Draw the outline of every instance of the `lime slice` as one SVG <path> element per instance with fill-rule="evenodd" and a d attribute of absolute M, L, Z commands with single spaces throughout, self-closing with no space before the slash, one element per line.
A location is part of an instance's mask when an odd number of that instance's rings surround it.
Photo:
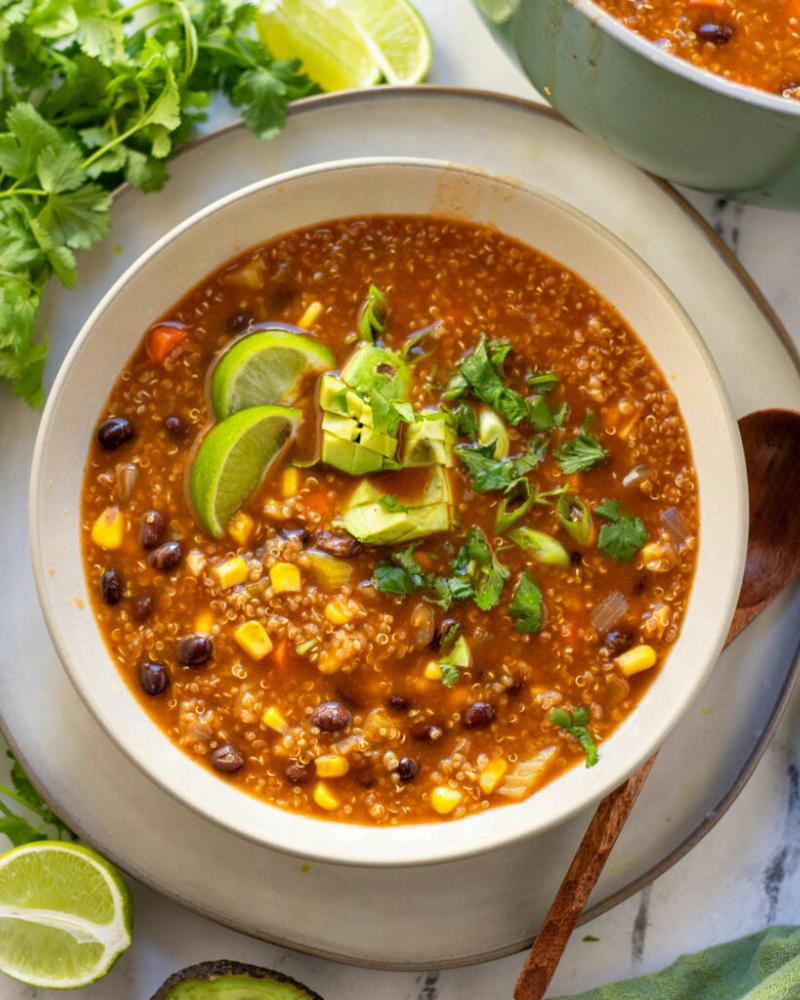
<path fill-rule="evenodd" d="M 42 841 L 18 847 L 0 857 L 0 971 L 33 987 L 67 989 L 87 986 L 105 975 L 117 959 L 131 944 L 132 902 L 128 887 L 115 869 L 101 857 L 87 848 L 58 842 Z"/>
<path fill-rule="evenodd" d="M 257 332 L 236 341 L 223 355 L 214 368 L 211 383 L 211 401 L 216 418 L 221 420 L 244 408 L 282 402 L 291 404 L 297 397 L 302 381 L 308 373 L 321 372 L 335 367 L 335 358 L 328 348 L 311 338 L 285 330 L 277 329 Z"/>
<path fill-rule="evenodd" d="M 501 24 L 508 20 L 517 10 L 520 6 L 521 0 L 477 0 L 478 6 L 487 17 L 496 24 Z"/>
<path fill-rule="evenodd" d="M 390 84 L 414 84 L 424 79 L 430 70 L 432 58 L 432 47 L 429 32 L 422 18 L 407 0 L 339 0 L 339 5 L 351 18 L 360 30 L 384 76 Z"/>
<path fill-rule="evenodd" d="M 257 17 L 257 32 L 262 42 L 277 59 L 300 59 L 306 73 L 325 90 L 330 91 L 369 86 L 379 81 L 381 72 L 368 45 L 348 15 L 341 9 L 321 0 L 267 0 Z"/>
<path fill-rule="evenodd" d="M 255 492 L 275 459 L 294 435 L 302 418 L 302 410 L 281 406 L 259 406 L 241 410 L 217 424 L 205 435 L 193 459 L 189 483 L 190 497 L 201 525 L 215 538 L 221 537 L 232 517 Z"/>

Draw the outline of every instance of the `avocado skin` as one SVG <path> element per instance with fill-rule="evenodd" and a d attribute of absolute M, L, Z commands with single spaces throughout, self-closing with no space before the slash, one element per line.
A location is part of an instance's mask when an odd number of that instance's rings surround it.
<path fill-rule="evenodd" d="M 324 1000 L 321 996 L 290 977 L 274 971 L 255 966 L 227 960 L 215 960 L 194 965 L 172 973 L 150 1000 L 228 1000 Z"/>

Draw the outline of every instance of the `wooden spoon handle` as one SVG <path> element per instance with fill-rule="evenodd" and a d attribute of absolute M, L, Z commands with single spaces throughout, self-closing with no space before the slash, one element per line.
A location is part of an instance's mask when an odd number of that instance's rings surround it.
<path fill-rule="evenodd" d="M 583 910 L 605 864 L 656 759 L 655 754 L 624 783 L 604 798 L 595 813 L 532 947 L 517 983 L 514 994 L 515 1000 L 541 1000 L 555 972 L 570 936 L 580 915 Z"/>

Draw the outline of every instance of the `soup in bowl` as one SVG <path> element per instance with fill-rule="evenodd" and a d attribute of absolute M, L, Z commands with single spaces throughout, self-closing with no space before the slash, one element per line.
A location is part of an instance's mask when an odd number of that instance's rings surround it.
<path fill-rule="evenodd" d="M 166 788 L 217 821 L 272 846 L 338 861 L 393 864 L 438 860 L 485 849 L 556 823 L 611 789 L 657 746 L 701 684 L 725 635 L 741 573 L 745 508 L 738 437 L 713 365 L 680 308 L 631 252 L 568 207 L 502 178 L 426 161 L 363 161 L 301 171 L 230 196 L 167 236 L 112 290 L 74 346 L 49 401 L 34 468 L 33 535 L 39 582 L 51 629 L 77 687 L 118 743 Z"/>

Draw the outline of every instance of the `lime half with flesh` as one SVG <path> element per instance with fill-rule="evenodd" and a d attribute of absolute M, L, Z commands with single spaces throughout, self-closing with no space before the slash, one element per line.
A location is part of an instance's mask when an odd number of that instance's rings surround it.
<path fill-rule="evenodd" d="M 272 464 L 296 433 L 303 415 L 300 409 L 281 406 L 259 406 L 241 410 L 212 427 L 202 440 L 193 458 L 189 481 L 190 498 L 200 523 L 213 537 L 220 538 L 234 515 L 256 491 Z"/>
<path fill-rule="evenodd" d="M 0 972 L 33 986 L 50 989 L 71 989 L 89 985 L 106 974 L 120 955 L 131 944 L 132 904 L 129 889 L 118 872 L 95 852 L 83 847 L 54 841 L 41 841 L 18 847 L 0 857 Z"/>
<path fill-rule="evenodd" d="M 335 358 L 329 349 L 312 338 L 286 330 L 276 329 L 255 332 L 236 341 L 221 357 L 214 368 L 210 387 L 212 407 L 219 421 L 240 410 L 250 407 L 280 403 L 292 403 L 297 399 L 303 380 L 308 374 L 321 372 L 334 368 Z"/>
<path fill-rule="evenodd" d="M 322 0 L 266 0 L 257 16 L 256 25 L 259 38 L 273 56 L 279 59 L 299 59 L 305 72 L 326 91 L 331 91 L 369 86 L 379 81 L 381 71 L 369 46 L 347 13 L 339 5 L 335 6 Z"/>
<path fill-rule="evenodd" d="M 413 84 L 422 81 L 428 74 L 432 60 L 432 44 L 426 24 L 408 0 L 339 0 L 339 4 L 353 20 L 367 43 L 386 80 L 392 84 Z"/>

